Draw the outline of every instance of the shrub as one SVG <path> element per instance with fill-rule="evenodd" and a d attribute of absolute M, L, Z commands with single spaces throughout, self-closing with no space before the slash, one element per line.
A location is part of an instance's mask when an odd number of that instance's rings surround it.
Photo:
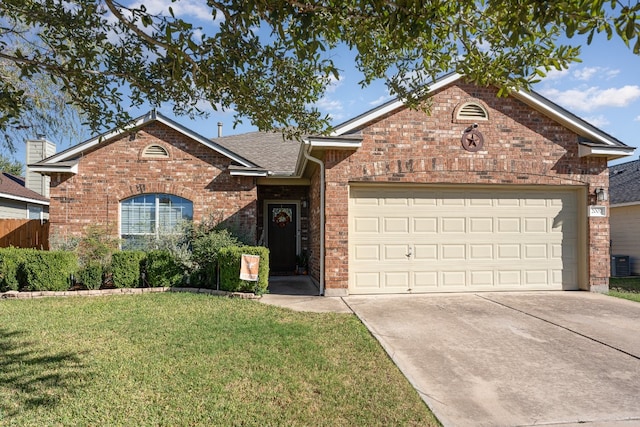
<path fill-rule="evenodd" d="M 61 291 L 69 289 L 70 277 L 78 270 L 78 261 L 75 253 L 60 251 L 44 251 L 34 250 L 25 252 L 26 257 L 19 272 L 19 276 L 21 281 L 27 291 Z"/>
<path fill-rule="evenodd" d="M 269 251 L 266 247 L 244 246 L 239 247 L 230 247 L 222 248 L 218 254 L 218 260 L 220 267 L 220 289 L 233 292 L 252 292 L 258 295 L 264 294 L 267 290 L 269 271 Z M 239 278 L 241 259 L 241 254 L 260 255 L 260 260 L 258 281 L 246 281 Z"/>
<path fill-rule="evenodd" d="M 103 283 L 103 278 L 104 268 L 100 263 L 95 261 L 91 261 L 79 270 L 76 276 L 77 281 L 82 284 L 88 289 L 93 290 L 100 289 Z"/>
<path fill-rule="evenodd" d="M 20 283 L 18 274 L 21 267 L 25 260 L 27 251 L 35 251 L 32 249 L 24 249 L 9 247 L 11 248 L 0 248 L 0 292 L 5 292 L 11 290 L 20 290 Z"/>
<path fill-rule="evenodd" d="M 192 275 L 193 284 L 202 287 L 212 287 L 216 286 L 217 276 L 218 255 L 221 248 L 239 245 L 237 240 L 228 230 L 212 230 L 204 233 L 194 233 L 194 238 L 192 242 L 192 259 L 197 267 Z"/>
<path fill-rule="evenodd" d="M 147 253 L 146 262 L 146 273 L 148 282 L 150 286 L 163 287 L 173 287 L 182 285 L 185 274 L 181 265 L 172 255 L 170 251 L 166 250 L 154 250 Z"/>
<path fill-rule="evenodd" d="M 141 264 L 143 263 L 146 256 L 145 252 L 139 251 L 121 251 L 113 254 L 111 261 L 111 268 L 113 285 L 118 288 L 131 287 L 139 287 L 141 284 Z"/>

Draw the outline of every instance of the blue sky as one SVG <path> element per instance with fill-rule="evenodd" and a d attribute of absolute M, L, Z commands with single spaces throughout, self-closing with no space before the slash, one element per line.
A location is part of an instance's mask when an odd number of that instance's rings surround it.
<path fill-rule="evenodd" d="M 640 146 L 640 55 L 635 55 L 618 38 L 608 41 L 605 36 L 595 37 L 593 43 L 582 47 L 581 63 L 575 63 L 567 70 L 550 72 L 546 79 L 534 86 L 534 90 L 630 146 Z M 340 49 L 332 57 L 341 72 L 341 77 L 329 87 L 324 98 L 319 101 L 317 105 L 320 111 L 331 116 L 335 125 L 369 110 L 391 99 L 383 82 L 375 82 L 364 89 L 357 83 L 362 79 L 354 67 L 352 54 Z M 187 117 L 173 117 L 170 106 L 162 106 L 159 111 L 191 129 L 207 137 L 215 137 L 217 133 L 217 122 L 223 122 L 223 135 L 234 134 L 257 130 L 247 121 L 233 129 L 233 111 L 214 112 L 206 119 L 191 120 Z M 172 4 L 170 0 L 141 0 L 151 12 L 165 11 L 170 3 L 177 16 L 205 24 L 205 19 L 210 22 L 210 10 L 202 0 L 184 0 Z M 143 110 L 131 111 L 134 116 L 147 112 Z M 622 161 L 637 159 L 640 149 L 633 156 Z M 24 153 L 17 152 L 15 158 L 24 159 Z"/>
<path fill-rule="evenodd" d="M 606 40 L 606 36 L 597 34 L 592 44 L 582 46 L 581 63 L 575 63 L 566 70 L 552 72 L 541 82 L 534 86 L 534 90 L 630 146 L 640 146 L 640 55 L 635 55 L 618 39 Z M 362 78 L 354 67 L 353 54 L 339 49 L 332 58 L 341 71 L 341 77 L 329 87 L 325 96 L 317 105 L 322 112 L 331 116 L 335 125 L 369 110 L 391 99 L 382 81 L 361 89 L 359 82 Z M 255 130 L 247 121 L 233 130 L 233 112 L 215 112 L 207 119 L 191 121 L 183 117 L 175 118 L 182 124 L 207 137 L 215 137 L 217 133 L 217 122 L 223 122 L 225 135 L 240 133 Z M 175 12 L 188 18 L 208 20 L 210 11 L 198 0 L 183 0 L 172 5 Z M 142 0 L 147 7 L 159 12 L 165 8 L 169 0 Z M 161 108 L 162 113 L 171 115 L 170 108 Z M 630 160 L 638 158 L 639 149 Z"/>

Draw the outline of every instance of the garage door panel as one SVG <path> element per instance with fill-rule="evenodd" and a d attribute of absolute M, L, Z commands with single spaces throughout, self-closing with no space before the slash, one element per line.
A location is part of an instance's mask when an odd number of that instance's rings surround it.
<path fill-rule="evenodd" d="M 529 260 L 534 259 L 549 259 L 548 249 L 546 244 L 523 244 L 524 252 L 524 258 Z"/>
<path fill-rule="evenodd" d="M 549 278 L 547 270 L 524 270 L 524 286 L 549 286 Z"/>
<path fill-rule="evenodd" d="M 520 259 L 520 244 L 496 244 L 497 250 L 497 260 L 516 260 Z"/>
<path fill-rule="evenodd" d="M 464 260 L 466 257 L 466 246 L 461 244 L 455 245 L 443 244 L 445 245 L 441 245 L 441 259 L 446 261 L 447 260 Z"/>
<path fill-rule="evenodd" d="M 349 273 L 350 293 L 378 293 L 498 290 L 577 289 L 578 263 L 577 191 L 564 190 L 555 192 L 530 190 L 516 191 L 486 191 L 414 188 L 397 190 L 391 187 L 377 187 L 353 186 L 351 194 L 353 201 L 349 209 Z M 369 202 L 361 203 L 359 197 L 364 197 Z M 378 198 L 377 204 L 369 201 L 373 198 Z"/>
<path fill-rule="evenodd" d="M 414 253 L 413 253 L 415 261 L 434 261 L 438 259 L 438 245 L 432 244 L 415 244 L 414 247 Z"/>
<path fill-rule="evenodd" d="M 380 252 L 379 245 L 355 245 L 354 248 L 354 256 L 356 261 L 363 261 L 367 260 L 372 261 L 380 261 Z"/>
<path fill-rule="evenodd" d="M 403 261 L 407 260 L 408 249 L 408 245 L 402 245 L 384 244 L 384 261 Z"/>
<path fill-rule="evenodd" d="M 388 217 L 384 219 L 383 225 L 384 223 L 383 229 L 385 233 L 401 233 L 405 234 L 409 233 L 409 218 L 405 217 L 398 218 Z"/>
<path fill-rule="evenodd" d="M 493 218 L 475 218 L 471 217 L 473 218 L 469 218 L 469 233 L 493 233 L 493 222 L 494 222 Z"/>
<path fill-rule="evenodd" d="M 379 218 L 358 217 L 354 219 L 354 226 L 353 230 L 357 233 L 368 233 L 379 234 L 380 230 L 379 223 Z"/>
<path fill-rule="evenodd" d="M 384 282 L 386 287 L 393 288 L 400 288 L 404 291 L 410 287 L 410 282 L 409 278 L 410 274 L 409 272 L 388 272 L 384 274 Z"/>
<path fill-rule="evenodd" d="M 441 227 L 442 233 L 466 233 L 466 218 L 452 218 L 446 217 L 441 219 Z"/>
<path fill-rule="evenodd" d="M 466 286 L 466 271 L 441 271 L 441 282 L 443 288 L 452 287 L 462 287 Z"/>
<path fill-rule="evenodd" d="M 496 220 L 496 231 L 499 233 L 520 233 L 521 227 L 521 218 L 511 218 L 497 217 Z"/>
<path fill-rule="evenodd" d="M 476 287 L 481 286 L 494 286 L 494 271 L 470 271 L 470 278 L 469 282 L 470 286 Z"/>
<path fill-rule="evenodd" d="M 469 256 L 469 260 L 476 261 L 493 260 L 494 254 L 494 250 L 493 245 L 489 244 L 469 244 L 469 248 L 468 252 Z"/>
<path fill-rule="evenodd" d="M 523 218 L 524 228 L 524 233 L 547 233 L 547 218 Z"/>
<path fill-rule="evenodd" d="M 413 291 L 419 291 L 423 288 L 427 288 L 424 290 L 432 290 L 438 286 L 438 273 L 434 271 L 419 271 L 414 273 L 413 277 L 414 279 Z"/>
<path fill-rule="evenodd" d="M 418 233 L 438 233 L 438 219 L 434 217 L 413 217 L 413 232 Z"/>

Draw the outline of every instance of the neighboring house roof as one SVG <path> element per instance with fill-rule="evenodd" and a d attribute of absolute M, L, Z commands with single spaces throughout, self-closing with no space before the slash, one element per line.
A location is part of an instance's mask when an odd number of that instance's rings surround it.
<path fill-rule="evenodd" d="M 119 128 L 94 137 L 88 140 L 36 163 L 29 165 L 31 171 L 43 173 L 60 172 L 77 173 L 77 164 L 80 158 L 86 153 L 92 151 L 109 142 L 114 138 L 119 136 L 126 132 L 129 132 L 155 121 L 159 122 L 204 145 L 236 162 L 241 167 L 254 169 L 259 166 L 211 140 L 189 129 L 153 110 L 142 116 L 135 119 L 123 128 Z"/>
<path fill-rule="evenodd" d="M 637 160 L 612 166 L 609 169 L 609 196 L 611 205 L 640 204 L 640 160 Z"/>
<path fill-rule="evenodd" d="M 49 199 L 41 195 L 40 194 L 25 187 L 25 182 L 24 178 L 5 172 L 0 172 L 0 198 L 48 206 L 49 204 Z"/>
<path fill-rule="evenodd" d="M 520 90 L 510 93 L 513 97 L 528 105 L 534 109 L 566 127 L 582 137 L 579 142 L 579 156 L 602 156 L 612 160 L 633 154 L 635 147 L 630 147 L 608 134 L 590 124 L 539 94 L 532 92 Z M 332 135 L 339 136 L 357 132 L 371 122 L 405 105 L 401 99 L 397 98 L 339 125 L 334 128 Z M 461 74 L 451 73 L 436 80 L 433 84 L 426 88 L 427 92 L 434 92 L 463 78 Z"/>

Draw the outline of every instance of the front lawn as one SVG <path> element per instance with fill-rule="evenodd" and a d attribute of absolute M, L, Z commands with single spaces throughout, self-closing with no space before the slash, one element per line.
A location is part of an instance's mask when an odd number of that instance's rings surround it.
<path fill-rule="evenodd" d="M 630 300 L 640 302 L 640 277 L 634 277 L 614 277 L 610 278 L 610 291 L 607 295 Z"/>
<path fill-rule="evenodd" d="M 206 425 L 297 426 L 404 425 L 429 426 L 438 424 L 418 395 L 355 316 L 343 314 L 299 313 L 251 301 L 182 293 L 164 293 L 124 296 L 0 301 L 0 425 Z"/>

